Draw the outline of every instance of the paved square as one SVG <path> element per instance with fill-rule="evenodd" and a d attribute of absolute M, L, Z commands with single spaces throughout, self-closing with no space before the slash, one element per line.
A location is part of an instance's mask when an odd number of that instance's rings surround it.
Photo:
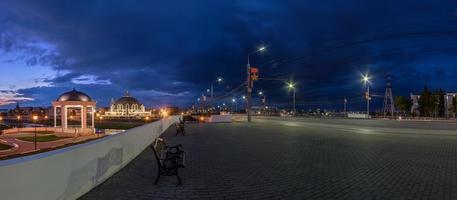
<path fill-rule="evenodd" d="M 347 120 L 334 121 L 330 120 L 312 120 L 290 121 L 258 120 L 254 123 L 198 124 L 187 125 L 187 136 L 174 136 L 174 129 L 168 130 L 164 135 L 169 144 L 183 144 L 186 155 L 186 168 L 180 170 L 184 185 L 176 186 L 176 177 L 162 177 L 158 185 L 152 185 L 156 175 L 156 163 L 152 150 L 148 149 L 117 174 L 80 199 L 457 199 L 457 130 L 456 124 L 430 125 L 426 123 L 400 122 L 386 122 Z"/>

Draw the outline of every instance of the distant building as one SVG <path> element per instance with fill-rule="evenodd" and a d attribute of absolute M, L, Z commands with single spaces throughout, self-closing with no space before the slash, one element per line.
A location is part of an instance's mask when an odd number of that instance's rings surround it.
<path fill-rule="evenodd" d="M 127 90 L 123 97 L 121 97 L 117 100 L 115 102 L 112 98 L 109 110 L 104 112 L 104 113 L 103 117 L 110 118 L 138 118 L 149 117 L 151 116 L 151 112 L 146 111 L 144 105 L 140 103 L 137 99 L 133 97 L 131 97 Z"/>
<path fill-rule="evenodd" d="M 452 102 L 454 97 L 456 97 L 457 93 L 446 93 L 444 97 L 445 105 L 445 116 L 448 117 L 455 117 L 456 113 L 452 112 L 451 109 L 453 107 Z"/>
<path fill-rule="evenodd" d="M 47 108 L 39 107 L 22 107 L 17 103 L 15 108 L 8 111 L 7 113 L 7 117 L 9 118 L 16 119 L 16 117 L 20 116 L 22 119 L 27 120 L 32 120 L 33 116 L 38 116 L 42 117 L 47 116 L 48 112 Z"/>
<path fill-rule="evenodd" d="M 410 96 L 412 103 L 411 109 L 410 113 L 416 113 L 414 114 L 418 115 L 420 114 L 419 109 L 419 102 L 418 104 L 420 96 L 421 95 L 416 95 L 411 93 Z"/>
<path fill-rule="evenodd" d="M 452 102 L 453 98 L 457 96 L 457 93 L 447 93 L 444 95 L 445 117 L 455 117 L 455 116 L 457 113 L 453 113 L 451 110 L 452 106 Z M 420 114 L 419 109 L 419 103 L 420 95 L 416 95 L 411 93 L 410 96 L 410 97 L 412 101 L 411 113 L 414 113 L 418 115 Z"/>

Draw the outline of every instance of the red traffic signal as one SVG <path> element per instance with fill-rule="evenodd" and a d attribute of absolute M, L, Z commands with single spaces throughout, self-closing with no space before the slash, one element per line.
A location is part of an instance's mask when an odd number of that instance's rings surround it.
<path fill-rule="evenodd" d="M 251 80 L 255 81 L 259 79 L 259 77 L 258 72 L 259 72 L 258 68 L 250 68 L 250 72 Z"/>

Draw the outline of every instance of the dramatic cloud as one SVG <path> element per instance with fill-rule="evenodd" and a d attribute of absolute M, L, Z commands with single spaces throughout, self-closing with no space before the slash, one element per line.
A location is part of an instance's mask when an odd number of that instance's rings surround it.
<path fill-rule="evenodd" d="M 8 105 L 13 104 L 17 102 L 23 102 L 35 100 L 32 98 L 24 97 L 23 94 L 18 93 L 13 91 L 0 91 L 0 106 Z"/>
<path fill-rule="evenodd" d="M 96 96 L 100 93 L 107 93 L 98 102 L 108 104 L 108 97 L 118 98 L 125 90 L 129 90 L 149 106 L 168 104 L 189 105 L 205 92 L 217 76 L 224 76 L 224 84 L 215 86 L 216 95 L 221 103 L 229 99 L 243 94 L 244 72 L 248 53 L 261 44 L 268 45 L 268 53 L 251 55 L 252 64 L 259 67 L 261 78 L 280 79 L 293 79 L 298 82 L 298 102 L 309 107 L 325 106 L 333 108 L 338 107 L 344 97 L 349 98 L 354 108 L 358 108 L 361 101 L 362 91 L 359 74 L 369 71 L 373 78 L 373 93 L 382 95 L 385 82 L 384 76 L 389 70 L 393 77 L 394 95 L 405 95 L 420 90 L 425 84 L 457 92 L 457 85 L 453 81 L 457 75 L 456 43 L 457 29 L 456 1 L 389 1 L 381 0 L 359 1 L 329 1 L 273 0 L 251 1 L 233 0 L 211 1 L 207 0 L 185 1 L 112 1 L 106 0 L 84 1 L 39 1 L 5 0 L 0 3 L 0 67 L 9 73 L 18 70 L 16 77 L 28 77 L 20 80 L 9 78 L 0 88 L 20 90 L 25 96 L 34 98 L 36 105 L 45 105 L 59 94 L 74 87 Z M 255 83 L 256 90 L 263 89 L 268 96 L 268 102 L 283 106 L 289 102 L 283 81 L 273 81 L 264 79 Z"/>

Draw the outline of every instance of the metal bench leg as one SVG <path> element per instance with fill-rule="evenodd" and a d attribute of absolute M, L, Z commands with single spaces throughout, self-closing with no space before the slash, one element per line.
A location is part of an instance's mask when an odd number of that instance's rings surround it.
<path fill-rule="evenodd" d="M 154 183 L 155 186 L 157 184 L 160 178 L 160 170 L 159 173 L 158 173 Z"/>
<path fill-rule="evenodd" d="M 182 185 L 181 179 L 180 178 L 177 172 L 176 171 L 176 176 L 178 180 L 178 185 Z"/>

